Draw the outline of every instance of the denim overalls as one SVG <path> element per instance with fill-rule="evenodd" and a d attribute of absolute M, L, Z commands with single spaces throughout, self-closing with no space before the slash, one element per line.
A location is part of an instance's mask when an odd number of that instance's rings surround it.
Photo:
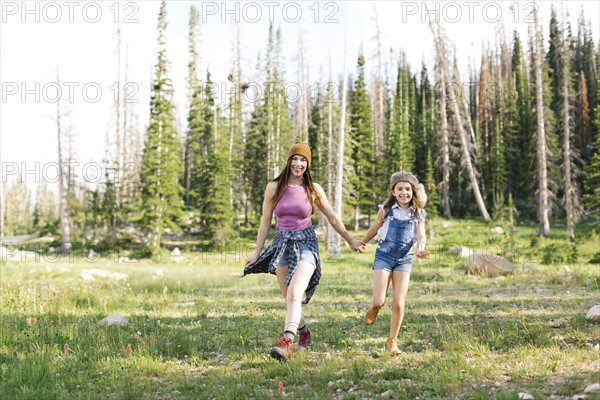
<path fill-rule="evenodd" d="M 380 240 L 375 254 L 374 269 L 384 269 L 390 271 L 400 271 L 411 272 L 412 266 L 413 247 L 416 240 L 416 227 L 419 222 L 415 215 L 409 219 L 402 220 L 392 217 L 390 212 L 387 218 L 389 219 L 389 225 L 386 237 Z"/>

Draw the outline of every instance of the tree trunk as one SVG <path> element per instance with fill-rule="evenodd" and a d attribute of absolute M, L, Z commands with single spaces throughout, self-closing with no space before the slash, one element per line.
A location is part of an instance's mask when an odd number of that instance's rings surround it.
<path fill-rule="evenodd" d="M 488 221 L 490 217 L 487 210 L 480 191 L 477 176 L 477 171 L 471 159 L 470 150 L 470 143 L 466 133 L 464 127 L 457 101 L 451 101 L 455 122 L 457 126 L 459 138 L 461 145 L 462 157 L 467 170 L 471 187 L 472 190 L 484 221 Z M 462 110 L 467 113 L 465 120 L 470 132 L 473 132 L 471 121 L 468 115 L 468 107 Z M 455 82 L 459 84 L 460 80 L 458 72 L 455 68 Z"/>
<path fill-rule="evenodd" d="M 560 52 L 562 68 L 561 69 L 561 88 L 560 92 L 563 96 L 562 100 L 563 146 L 563 161 L 565 201 L 565 205 L 567 229 L 568 234 L 571 239 L 575 239 L 575 235 L 574 228 L 579 216 L 579 202 L 576 194 L 577 192 L 573 181 L 572 158 L 570 142 L 571 138 L 570 101 L 570 78 L 569 76 L 571 59 L 570 58 L 570 50 L 566 39 L 564 22 L 566 17 L 563 12 L 562 19 L 562 28 L 560 44 L 561 48 Z"/>
<path fill-rule="evenodd" d="M 60 176 L 59 183 L 59 210 L 61 233 L 61 253 L 67 255 L 71 249 L 71 224 L 69 212 L 68 193 L 68 187 L 69 171 L 64 170 L 62 147 L 62 137 L 61 114 L 60 101 L 57 101 L 57 114 L 56 118 L 57 128 L 58 152 L 58 160 Z M 57 82 L 59 82 L 58 71 L 57 73 Z"/>
<path fill-rule="evenodd" d="M 342 88 L 341 111 L 338 141 L 337 168 L 336 179 L 335 197 L 334 206 L 334 210 L 342 219 L 342 204 L 344 157 L 345 133 L 346 108 L 347 74 L 346 55 L 347 57 L 347 39 L 345 36 L 344 59 L 343 75 Z M 332 256 L 340 255 L 340 241 L 339 234 L 335 233 L 332 236 L 332 243 L 329 251 Z"/>
<path fill-rule="evenodd" d="M 384 144 L 385 118 L 384 89 L 382 67 L 382 57 L 381 33 L 377 9 L 375 3 L 372 3 L 373 8 L 375 28 L 375 35 L 373 39 L 375 43 L 377 63 L 374 75 L 372 81 L 372 112 L 373 118 L 372 122 L 374 141 L 374 154 L 379 158 L 383 156 L 384 150 Z"/>
<path fill-rule="evenodd" d="M 536 84 L 536 120 L 537 124 L 536 137 L 537 141 L 536 146 L 537 163 L 536 168 L 538 202 L 537 206 L 538 212 L 538 220 L 540 225 L 539 236 L 548 236 L 550 232 L 549 215 L 549 200 L 547 170 L 546 140 L 544 114 L 543 84 L 541 58 L 541 41 L 539 37 L 537 15 L 536 13 L 534 16 L 534 32 L 532 37 L 534 50 L 533 54 Z"/>
<path fill-rule="evenodd" d="M 116 99 L 115 109 L 116 113 L 115 134 L 115 155 L 114 157 L 116 177 L 114 181 L 115 187 L 115 200 L 117 207 L 120 203 L 121 195 L 121 178 L 120 174 L 122 166 L 121 157 L 122 152 L 121 147 L 122 143 L 121 138 L 121 95 L 120 97 L 121 86 L 121 34 L 119 26 L 117 29 L 117 78 Z"/>
<path fill-rule="evenodd" d="M 440 84 L 440 88 L 438 92 L 439 105 L 440 109 L 441 128 L 440 149 L 441 156 L 442 179 L 440 183 L 441 193 L 441 201 L 443 216 L 450 218 L 451 214 L 449 195 L 450 171 L 450 148 L 448 122 L 447 111 L 446 96 L 445 92 L 446 82 L 445 75 L 442 70 L 440 50 L 438 50 L 437 39 L 435 39 L 436 43 L 436 50 L 438 54 L 438 60 L 436 64 L 436 70 L 437 80 Z M 436 27 L 430 23 L 430 27 L 434 33 L 434 39 L 436 36 L 434 30 Z M 443 55 L 443 47 L 441 50 Z"/>
<path fill-rule="evenodd" d="M 123 164 L 119 173 L 119 177 L 123 180 L 120 186 L 121 194 L 118 198 L 120 199 L 120 204 L 118 201 L 118 205 L 122 205 L 129 202 L 129 198 L 128 182 L 126 181 L 125 176 L 121 174 L 128 166 L 129 155 L 131 150 L 128 148 L 130 141 L 127 137 L 130 133 L 128 129 L 128 109 L 127 105 L 128 101 L 127 92 L 125 89 L 124 93 L 123 112 L 123 153 L 122 160 Z M 124 80 L 127 84 L 128 74 L 128 46 L 126 46 L 125 63 Z"/>
<path fill-rule="evenodd" d="M 331 58 L 329 58 L 329 75 L 326 99 L 328 103 L 328 111 L 327 130 L 328 134 L 327 139 L 327 157 L 326 176 L 327 182 L 326 193 L 329 199 L 333 199 L 333 159 L 333 99 L 329 98 L 330 88 L 333 83 L 332 77 Z M 327 248 L 329 248 L 334 239 L 333 235 L 335 232 L 327 222 L 325 225 L 325 235 L 327 242 Z"/>

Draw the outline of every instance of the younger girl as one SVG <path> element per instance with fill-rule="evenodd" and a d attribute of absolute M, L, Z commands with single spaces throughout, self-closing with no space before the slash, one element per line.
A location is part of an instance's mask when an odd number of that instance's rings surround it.
<path fill-rule="evenodd" d="M 378 233 L 380 238 L 374 260 L 374 287 L 372 304 L 365 316 L 365 324 L 370 325 L 374 323 L 380 308 L 384 305 L 390 280 L 393 284 L 392 316 L 390 326 L 390 334 L 387 343 L 387 350 L 395 355 L 399 353 L 397 339 L 404 315 L 405 303 L 412 266 L 413 247 L 416 240 L 416 257 L 421 258 L 428 258 L 428 253 L 425 249 L 426 239 L 424 221 L 427 212 L 423 211 L 427 198 L 424 188 L 413 174 L 403 171 L 394 173 L 390 178 L 389 195 L 384 204 L 380 205 L 376 220 L 363 237 L 362 242 L 367 243 Z"/>

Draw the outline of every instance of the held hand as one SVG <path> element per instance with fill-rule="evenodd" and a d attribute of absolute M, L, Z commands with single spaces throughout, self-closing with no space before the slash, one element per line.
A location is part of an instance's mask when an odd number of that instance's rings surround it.
<path fill-rule="evenodd" d="M 422 259 L 429 259 L 430 257 L 430 252 L 426 250 L 420 250 L 415 253 L 415 254 L 417 258 Z"/>
<path fill-rule="evenodd" d="M 364 252 L 364 251 L 366 248 L 367 244 L 361 240 L 362 241 L 358 241 L 360 242 L 359 251 L 360 253 Z"/>
<path fill-rule="evenodd" d="M 355 239 L 352 239 L 351 246 L 353 252 L 357 252 L 361 253 L 365 250 L 364 249 L 365 246 L 363 242 Z"/>

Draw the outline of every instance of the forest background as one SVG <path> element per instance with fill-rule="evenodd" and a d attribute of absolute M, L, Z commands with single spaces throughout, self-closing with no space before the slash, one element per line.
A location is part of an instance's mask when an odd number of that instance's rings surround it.
<path fill-rule="evenodd" d="M 367 227 L 385 195 L 389 176 L 397 170 L 413 171 L 425 184 L 430 198 L 426 209 L 432 218 L 480 218 L 509 231 L 532 221 L 539 225 L 539 236 L 551 236 L 551 221 L 576 241 L 575 226 L 583 218 L 595 222 L 600 208 L 600 96 L 597 10 L 589 3 L 484 3 L 394 2 L 371 2 L 283 3 L 203 2 L 39 3 L 2 2 L 2 178 L 0 235 L 12 252 L 19 246 L 42 252 L 121 252 L 133 258 L 160 256 L 160 249 L 178 247 L 196 251 L 231 251 L 251 244 L 259 222 L 264 187 L 284 166 L 287 148 L 298 139 L 309 142 L 313 151 L 312 172 L 351 231 Z M 28 29 L 50 32 L 35 39 L 43 44 L 58 37 L 63 46 L 46 46 L 39 54 L 10 37 L 31 41 Z M 331 254 L 339 253 L 339 239 L 316 214 L 314 221 Z M 152 65 L 139 66 L 139 35 L 155 54 Z M 395 24 L 413 28 L 413 34 L 395 38 L 387 15 Z M 323 42 L 311 49 L 305 38 L 317 31 Z M 98 26 L 111 27 L 109 36 L 97 35 Z M 34 69 L 44 71 L 36 79 L 25 79 Z M 58 61 L 75 55 L 81 64 Z M 110 57 L 101 57 L 108 44 Z M 481 32 L 481 43 L 473 34 Z"/>

